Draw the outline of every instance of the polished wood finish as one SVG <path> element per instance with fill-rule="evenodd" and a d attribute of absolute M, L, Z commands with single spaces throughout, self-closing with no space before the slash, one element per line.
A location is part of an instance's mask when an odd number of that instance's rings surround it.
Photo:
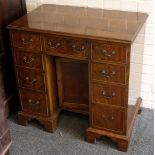
<path fill-rule="evenodd" d="M 21 90 L 20 91 L 20 95 L 22 110 L 29 113 L 35 113 L 33 114 L 43 115 L 47 116 L 48 114 L 47 102 L 47 98 L 45 94 L 38 93 L 29 91 Z"/>
<path fill-rule="evenodd" d="M 106 82 L 113 83 L 125 84 L 129 81 L 125 78 L 125 76 L 126 78 L 125 73 L 128 72 L 128 67 L 121 65 L 123 66 L 119 65 L 115 65 L 104 63 L 92 63 L 91 66 L 92 71 L 91 71 L 92 73 L 91 78 L 92 76 L 92 80 L 94 80 Z"/>
<path fill-rule="evenodd" d="M 35 10 L 11 24 L 11 27 L 15 29 L 21 29 L 30 31 L 41 32 L 46 32 L 56 34 L 64 34 L 68 36 L 72 35 L 77 36 L 81 38 L 91 38 L 99 40 L 101 39 L 112 40 L 116 40 L 124 42 L 133 42 L 144 23 L 148 15 L 144 13 L 122 11 L 110 10 L 97 9 L 93 8 L 68 6 L 58 5 L 52 5 L 44 4 Z"/>
<path fill-rule="evenodd" d="M 131 48 L 127 45 L 129 44 L 114 43 L 113 41 L 113 43 L 109 42 L 94 42 L 92 45 L 92 59 L 94 60 L 103 61 L 119 63 L 128 63 L 129 61 L 129 55 L 128 57 L 129 52 L 129 48 Z"/>
<path fill-rule="evenodd" d="M 77 61 L 70 59 L 68 59 L 56 58 L 57 76 L 58 89 L 59 97 L 59 104 L 62 109 L 65 109 L 71 111 L 82 113 L 84 114 L 88 114 L 89 108 L 88 110 L 89 104 L 89 99 L 88 101 L 89 96 L 88 87 L 88 65 L 86 61 Z"/>
<path fill-rule="evenodd" d="M 73 38 L 68 38 L 60 36 L 55 36 L 51 35 L 53 36 L 45 36 L 45 43 L 44 41 L 45 47 L 45 52 L 49 53 L 53 55 L 59 56 L 61 55 L 68 56 L 72 55 L 71 56 L 84 58 L 87 57 L 88 53 L 88 41 L 83 39 Z"/>
<path fill-rule="evenodd" d="M 50 132 L 55 131 L 59 114 L 62 109 L 89 115 L 89 127 L 86 132 L 86 141 L 93 143 L 97 137 L 103 136 L 107 136 L 117 143 L 119 150 L 127 151 L 127 149 L 131 133 L 137 113 L 140 109 L 141 99 L 139 98 L 135 106 L 128 106 L 130 65 L 130 56 L 132 51 L 131 46 L 146 20 L 148 14 L 140 13 L 136 13 L 88 8 L 51 5 L 43 5 L 30 13 L 9 25 L 14 56 L 16 74 L 19 90 L 21 106 L 21 111 L 18 113 L 19 123 L 25 126 L 30 119 L 37 119 Z M 25 58 L 28 64 L 25 64 Z M 36 56 L 35 60 L 31 60 Z M 33 83 L 33 79 L 37 80 Z"/>
<path fill-rule="evenodd" d="M 45 79 L 44 74 L 39 71 L 34 70 L 30 69 L 25 69 L 17 67 L 17 82 L 19 86 L 19 87 L 26 88 L 30 89 L 44 92 L 45 90 L 45 81 L 44 83 Z"/>
<path fill-rule="evenodd" d="M 41 50 L 41 39 L 39 34 L 33 33 L 21 32 L 22 31 L 18 32 L 20 31 L 14 31 L 16 32 L 12 32 L 12 43 L 14 47 L 16 47 L 27 50 L 34 50 L 34 52 L 42 51 Z"/>
<path fill-rule="evenodd" d="M 130 106 L 129 104 L 128 109 L 130 109 L 129 113 L 128 111 L 127 127 L 127 133 L 123 135 L 114 133 L 110 131 L 111 132 L 104 130 L 100 130 L 92 128 L 88 128 L 87 131 L 86 136 L 86 140 L 91 143 L 95 143 L 96 138 L 103 136 L 107 136 L 111 138 L 112 141 L 116 142 L 119 150 L 122 151 L 126 152 L 127 151 L 129 142 L 131 135 L 135 120 L 136 120 L 136 117 L 140 109 L 140 107 L 142 100 L 141 98 L 138 98 L 135 106 Z"/>
<path fill-rule="evenodd" d="M 115 85 L 104 83 L 106 84 L 96 83 L 98 82 L 93 82 L 92 85 L 92 93 L 91 98 L 92 96 L 92 101 L 93 103 L 106 104 L 112 105 L 125 107 L 126 106 L 127 98 L 126 93 L 127 95 L 127 88 L 124 86 Z"/>
<path fill-rule="evenodd" d="M 101 129 L 101 130 L 103 129 L 116 132 L 116 133 L 120 133 L 121 134 L 125 133 L 125 129 L 124 110 L 123 108 L 107 106 L 99 104 L 93 104 L 92 107 L 92 127 L 97 129 Z"/>
<path fill-rule="evenodd" d="M 43 66 L 42 60 L 43 58 L 41 54 L 32 53 L 23 51 L 21 50 L 15 50 L 14 54 L 15 56 L 14 55 L 15 59 L 15 64 L 19 66 L 30 68 L 42 70 L 44 69 Z"/>

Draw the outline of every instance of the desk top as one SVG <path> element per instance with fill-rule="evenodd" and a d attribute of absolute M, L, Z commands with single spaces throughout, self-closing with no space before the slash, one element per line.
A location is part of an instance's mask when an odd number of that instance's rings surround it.
<path fill-rule="evenodd" d="M 120 40 L 129 42 L 133 42 L 136 36 L 142 27 L 146 20 L 148 16 L 146 13 L 128 12 L 125 11 L 107 10 L 93 8 L 79 7 L 71 6 L 53 5 L 45 4 L 32 11 L 26 15 L 20 18 L 8 26 L 8 28 L 19 29 L 40 32 L 45 31 L 43 32 L 71 35 L 82 36 L 88 38 L 110 39 L 115 40 Z"/>

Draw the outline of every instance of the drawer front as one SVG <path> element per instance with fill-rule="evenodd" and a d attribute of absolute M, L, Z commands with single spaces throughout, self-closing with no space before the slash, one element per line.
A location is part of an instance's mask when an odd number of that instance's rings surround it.
<path fill-rule="evenodd" d="M 34 52 L 42 51 L 41 50 L 41 43 L 40 34 L 28 32 L 20 31 L 13 31 L 12 35 L 12 39 L 13 45 L 14 47 L 21 48 L 28 50 L 34 50 Z"/>
<path fill-rule="evenodd" d="M 84 57 L 88 57 L 88 41 L 83 39 L 68 38 L 55 36 L 45 36 L 44 40 L 45 50 L 47 52 L 49 52 L 56 55 L 60 55 L 73 56 Z"/>
<path fill-rule="evenodd" d="M 106 82 L 110 82 L 117 83 L 125 84 L 126 82 L 126 78 L 125 74 L 126 70 L 126 67 L 117 65 L 105 64 L 96 63 L 92 63 L 91 66 L 92 70 L 91 68 L 92 71 L 91 76 L 92 74 L 91 78 L 94 80 L 98 80 Z"/>
<path fill-rule="evenodd" d="M 15 61 L 16 65 L 17 65 L 25 67 L 34 68 L 43 70 L 42 59 L 42 55 L 40 54 L 33 53 L 22 51 L 16 50 L 14 53 L 15 57 Z"/>
<path fill-rule="evenodd" d="M 49 114 L 48 113 L 47 103 L 46 99 L 46 95 L 44 94 L 34 92 L 30 91 L 20 90 L 19 94 L 20 92 L 21 106 L 23 111 L 30 113 L 45 115 Z"/>
<path fill-rule="evenodd" d="M 94 104 L 92 110 L 92 123 L 93 127 L 100 129 L 104 129 L 111 130 L 111 131 L 123 133 L 125 131 L 124 126 L 125 126 L 124 123 L 124 119 L 125 117 L 123 109 L 110 107 L 109 106 L 105 106 L 96 104 Z"/>
<path fill-rule="evenodd" d="M 94 42 L 93 44 L 92 42 L 92 58 L 93 60 L 102 61 L 114 62 L 119 63 L 127 63 L 129 58 L 127 58 L 127 47 L 116 43 L 109 44 L 111 43 L 98 42 Z"/>
<path fill-rule="evenodd" d="M 25 88 L 32 89 L 40 91 L 45 91 L 44 77 L 43 73 L 40 72 L 35 70 L 29 69 L 24 69 L 18 68 L 17 70 L 17 74 L 18 80 L 17 78 L 18 84 L 19 86 Z"/>
<path fill-rule="evenodd" d="M 113 85 L 105 84 L 93 83 L 92 86 L 92 99 L 93 103 L 107 104 L 111 105 L 122 106 L 126 106 L 127 102 L 127 88 L 122 86 Z"/>

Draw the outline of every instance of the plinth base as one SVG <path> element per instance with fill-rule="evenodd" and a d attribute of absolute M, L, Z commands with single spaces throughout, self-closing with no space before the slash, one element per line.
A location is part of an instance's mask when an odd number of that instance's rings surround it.
<path fill-rule="evenodd" d="M 57 126 L 57 123 L 59 112 L 57 113 L 52 117 L 46 117 L 33 115 L 26 113 L 22 111 L 18 113 L 18 123 L 21 125 L 26 126 L 28 122 L 32 120 L 33 119 L 34 119 L 40 122 L 40 124 L 42 124 L 45 128 L 47 132 L 52 132 L 52 133 L 56 130 Z"/>

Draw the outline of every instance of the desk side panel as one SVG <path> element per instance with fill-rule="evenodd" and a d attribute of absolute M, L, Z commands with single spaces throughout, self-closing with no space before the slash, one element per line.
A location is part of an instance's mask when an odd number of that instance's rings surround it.
<path fill-rule="evenodd" d="M 145 34 L 145 25 L 144 25 L 140 32 L 137 36 L 134 42 L 132 43 L 131 48 L 130 64 L 130 68 L 129 85 L 129 93 L 128 104 L 131 105 L 135 105 L 136 101 L 138 97 L 141 97 L 141 85 L 142 77 L 143 61 L 144 46 Z"/>

